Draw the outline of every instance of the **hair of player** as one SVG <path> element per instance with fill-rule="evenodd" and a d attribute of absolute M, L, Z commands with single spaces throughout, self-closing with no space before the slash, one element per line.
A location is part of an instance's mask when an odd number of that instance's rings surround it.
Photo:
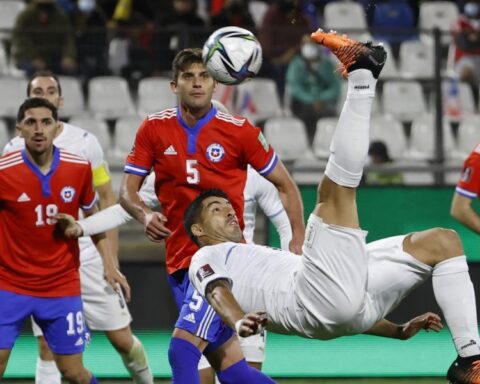
<path fill-rule="evenodd" d="M 200 221 L 203 208 L 203 202 L 206 198 L 214 196 L 224 198 L 228 200 L 228 196 L 223 190 L 217 189 L 209 189 L 201 192 L 191 203 L 186 210 L 184 216 L 184 227 L 191 240 L 198 246 L 200 246 L 198 239 L 193 233 L 191 229 L 192 225 L 197 223 Z"/>
<path fill-rule="evenodd" d="M 30 95 L 32 88 L 32 83 L 36 78 L 43 77 L 50 77 L 54 79 L 56 81 L 59 95 L 61 96 L 62 95 L 62 91 L 59 79 L 54 73 L 49 70 L 41 70 L 36 72 L 29 78 L 29 79 L 27 87 L 27 97 L 30 97 Z"/>
<path fill-rule="evenodd" d="M 26 111 L 30 109 L 37 108 L 45 108 L 49 109 L 52 113 L 52 117 L 56 122 L 58 120 L 58 116 L 57 109 L 54 105 L 47 100 L 42 98 L 35 97 L 29 98 L 24 101 L 19 108 L 17 115 L 17 123 L 20 123 L 24 119 Z"/>
<path fill-rule="evenodd" d="M 175 57 L 172 64 L 173 80 L 176 81 L 178 80 L 179 73 L 194 64 L 200 63 L 203 64 L 202 53 L 201 48 L 187 48 L 180 51 Z"/>

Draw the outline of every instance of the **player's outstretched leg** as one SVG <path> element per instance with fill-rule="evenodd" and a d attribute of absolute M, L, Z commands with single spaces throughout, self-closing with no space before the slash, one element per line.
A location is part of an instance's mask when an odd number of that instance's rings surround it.
<path fill-rule="evenodd" d="M 370 118 L 377 79 L 382 69 L 386 59 L 386 53 L 382 46 L 369 43 L 361 43 L 351 39 L 344 35 L 339 35 L 333 32 L 326 33 L 319 30 L 311 34 L 311 38 L 317 42 L 329 48 L 341 62 L 342 71 L 348 79 L 348 85 L 347 96 L 333 136 L 330 148 L 331 153 L 325 171 L 326 176 L 320 188 L 319 205 L 314 213 L 322 218 L 325 223 L 348 227 L 359 228 L 358 219 L 355 202 L 355 188 L 359 185 L 368 154 Z"/>

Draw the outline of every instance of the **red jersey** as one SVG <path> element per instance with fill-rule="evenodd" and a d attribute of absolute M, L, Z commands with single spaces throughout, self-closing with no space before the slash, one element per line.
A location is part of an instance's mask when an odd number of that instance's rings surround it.
<path fill-rule="evenodd" d="M 213 108 L 191 128 L 182 120 L 178 108 L 173 108 L 148 116 L 138 130 L 133 148 L 127 159 L 124 171 L 146 177 L 152 167 L 155 173 L 155 190 L 165 215 L 168 219 L 167 226 L 173 233 L 166 240 L 166 256 L 167 272 L 170 274 L 180 269 L 189 267 L 191 258 L 198 248 L 190 239 L 183 227 L 183 217 L 186 209 L 202 190 L 218 188 L 226 192 L 234 208 L 243 230 L 243 195 L 247 174 L 247 165 L 251 164 L 261 175 L 266 176 L 275 168 L 278 158 L 267 142 L 259 129 L 253 126 L 245 119 L 236 117 L 220 112 Z"/>
<path fill-rule="evenodd" d="M 480 25 L 477 21 L 473 21 L 464 15 L 460 15 L 457 21 L 453 26 L 452 30 L 454 41 L 459 34 L 471 32 L 480 33 Z M 454 54 L 454 62 L 456 63 L 464 56 L 473 55 L 480 56 L 480 49 L 478 46 L 466 47 L 462 47 L 456 44 Z"/>
<path fill-rule="evenodd" d="M 85 159 L 54 147 L 54 156 L 51 169 L 46 175 L 42 174 L 35 164 L 31 162 L 24 150 L 13 152 L 0 158 L 0 289 L 40 297 L 59 297 L 80 295 L 79 264 L 79 249 L 77 240 L 66 240 L 55 235 L 55 215 L 60 212 L 69 214 L 77 218 L 79 209 L 91 210 L 95 202 L 95 194 L 92 183 L 92 173 L 90 163 Z"/>
<path fill-rule="evenodd" d="M 461 177 L 456 187 L 456 193 L 469 198 L 473 199 L 478 197 L 480 193 L 480 143 L 472 152 L 469 156 L 465 161 L 463 167 Z"/>

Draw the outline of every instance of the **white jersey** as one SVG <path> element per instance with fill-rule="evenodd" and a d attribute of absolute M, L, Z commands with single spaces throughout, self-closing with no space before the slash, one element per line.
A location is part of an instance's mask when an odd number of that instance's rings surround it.
<path fill-rule="evenodd" d="M 197 251 L 192 259 L 189 271 L 189 278 L 196 289 L 205 297 L 205 288 L 211 281 L 224 278 L 232 282 L 232 290 L 233 294 L 245 312 L 252 312 L 258 310 L 265 310 L 269 315 L 268 329 L 278 333 L 295 333 L 288 319 L 284 315 L 289 312 L 295 300 L 294 290 L 295 276 L 298 270 L 302 265 L 302 258 L 290 252 L 259 245 L 227 242 L 211 246 L 206 246 Z"/>
<path fill-rule="evenodd" d="M 267 217 L 275 226 L 280 236 L 281 244 L 282 249 L 288 250 L 289 243 L 292 237 L 292 233 L 289 220 L 279 196 L 277 190 L 273 184 L 263 177 L 252 167 L 248 165 L 246 183 L 244 191 L 244 228 L 243 235 L 247 243 L 253 243 L 257 205 L 259 206 Z"/>
<path fill-rule="evenodd" d="M 63 130 L 54 140 L 54 145 L 58 147 L 85 158 L 90 162 L 93 170 L 105 164 L 103 149 L 100 145 L 97 138 L 87 131 L 78 127 L 63 122 Z M 100 256 L 90 237 L 86 236 L 79 239 L 80 255 L 80 261 L 83 263 L 90 261 Z M 23 138 L 17 136 L 7 143 L 3 150 L 3 155 L 18 150 L 23 149 L 25 145 Z"/>

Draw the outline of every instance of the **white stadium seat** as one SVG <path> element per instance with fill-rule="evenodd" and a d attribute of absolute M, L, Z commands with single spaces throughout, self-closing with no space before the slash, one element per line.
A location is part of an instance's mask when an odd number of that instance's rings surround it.
<path fill-rule="evenodd" d="M 381 141 L 385 143 L 388 149 L 390 157 L 394 159 L 398 159 L 404 157 L 407 149 L 407 142 L 403 127 L 400 121 L 397 120 L 391 116 L 374 116 L 371 121 L 370 136 L 370 141 Z"/>
<path fill-rule="evenodd" d="M 459 14 L 458 6 L 452 1 L 424 1 L 420 3 L 419 10 L 419 20 L 418 24 L 420 29 L 430 30 L 438 27 L 443 32 L 442 37 L 442 43 L 447 44 L 451 41 L 450 31 L 452 26 L 457 19 Z M 431 34 L 423 33 L 421 35 L 421 39 L 428 43 L 433 43 L 433 39 Z"/>
<path fill-rule="evenodd" d="M 392 53 L 391 46 L 387 43 L 382 42 L 382 44 L 387 54 L 387 59 L 379 77 L 382 79 L 391 78 L 395 78 L 399 76 L 399 73 L 395 58 Z"/>
<path fill-rule="evenodd" d="M 315 156 L 321 159 L 325 159 L 329 157 L 330 153 L 330 144 L 338 121 L 338 117 L 328 117 L 326 118 L 322 118 L 318 120 L 316 125 L 316 129 L 313 141 L 313 152 Z"/>
<path fill-rule="evenodd" d="M 88 108 L 91 113 L 99 117 L 107 119 L 114 119 L 125 116 L 132 116 L 136 113 L 132 98 L 128 86 L 127 81 L 123 78 L 116 76 L 101 76 L 92 78 L 88 84 Z"/>
<path fill-rule="evenodd" d="M 362 5 L 356 2 L 344 1 L 336 1 L 327 3 L 324 9 L 324 22 L 325 30 L 335 30 L 340 33 L 347 33 L 350 37 L 361 41 L 365 40 L 364 32 L 359 31 L 349 32 L 349 30 L 367 30 L 368 28 L 365 13 Z"/>
<path fill-rule="evenodd" d="M 105 152 L 109 151 L 111 147 L 111 141 L 107 123 L 103 120 L 99 118 L 84 114 L 85 115 L 81 115 L 72 117 L 69 121 L 70 124 L 78 127 L 90 132 L 95 135 L 99 142 L 102 148 Z"/>
<path fill-rule="evenodd" d="M 263 18 L 268 8 L 268 4 L 267 4 L 263 1 L 259 1 L 253 0 L 248 2 L 248 8 L 251 15 L 255 24 L 255 27 L 258 28 L 260 27 L 263 21 Z"/>
<path fill-rule="evenodd" d="M 467 115 L 469 116 L 464 116 L 460 122 L 458 129 L 457 140 L 458 150 L 461 158 L 465 158 L 475 147 L 480 141 L 480 115 Z"/>
<path fill-rule="evenodd" d="M 27 80 L 22 78 L 0 77 L 0 117 L 8 117 L 13 118 L 17 116 L 18 109 L 21 104 L 26 98 Z"/>
<path fill-rule="evenodd" d="M 384 114 L 389 114 L 395 117 L 401 121 L 411 121 L 416 117 L 427 112 L 427 106 L 420 83 L 415 81 L 388 81 L 384 82 L 382 98 Z"/>
<path fill-rule="evenodd" d="M 1 120 L 0 121 L 0 155 L 7 143 L 10 139 L 10 134 L 9 136 L 8 128 L 6 123 L 3 119 Z"/>
<path fill-rule="evenodd" d="M 419 41 L 405 41 L 400 46 L 399 56 L 400 70 L 403 77 L 408 78 L 414 78 L 431 79 L 434 75 L 434 55 L 433 46 L 427 44 Z"/>
<path fill-rule="evenodd" d="M 134 116 L 130 117 L 124 117 L 117 120 L 115 125 L 114 148 L 114 155 L 123 159 L 124 159 L 131 149 L 134 143 L 136 132 L 143 120 L 141 117 Z"/>
<path fill-rule="evenodd" d="M 85 103 L 80 81 L 78 78 L 70 76 L 60 76 L 59 79 L 61 86 L 64 103 L 62 108 L 60 108 L 59 113 L 61 117 L 69 117 L 82 114 L 85 112 Z"/>
<path fill-rule="evenodd" d="M 161 111 L 165 109 L 174 107 L 177 103 L 176 96 L 170 89 L 170 79 L 166 77 L 152 77 L 141 79 L 138 85 L 138 105 L 137 110 L 140 115 L 146 115 Z"/>
<path fill-rule="evenodd" d="M 10 38 L 11 32 L 8 32 L 13 29 L 17 17 L 26 7 L 26 2 L 23 0 L 0 0 L 0 39 L 6 39 Z"/>
<path fill-rule="evenodd" d="M 404 185 L 418 186 L 427 186 L 434 185 L 434 176 L 433 172 L 429 170 L 429 164 L 426 160 L 412 159 L 405 159 L 396 162 L 395 165 L 401 167 L 408 167 L 412 170 L 402 171 L 402 177 Z"/>

